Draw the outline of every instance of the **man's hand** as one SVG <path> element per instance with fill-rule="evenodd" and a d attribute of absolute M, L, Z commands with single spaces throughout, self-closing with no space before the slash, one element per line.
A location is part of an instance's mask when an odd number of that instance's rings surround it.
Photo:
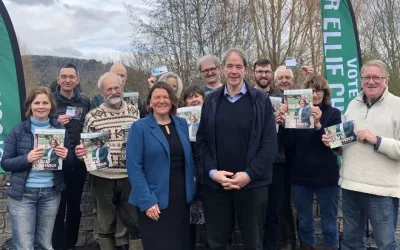
<path fill-rule="evenodd" d="M 366 129 L 361 129 L 363 130 L 359 130 L 359 132 L 357 134 L 357 140 L 361 142 L 367 142 L 371 144 L 376 145 L 377 141 L 377 138 L 375 134 L 373 134 L 370 130 Z"/>
<path fill-rule="evenodd" d="M 156 77 L 157 76 L 151 75 L 153 76 L 149 76 L 151 77 L 147 79 L 149 80 L 147 80 L 149 85 L 149 88 L 151 88 L 155 85 L 157 80 Z"/>
<path fill-rule="evenodd" d="M 44 154 L 44 150 L 41 148 L 36 148 L 32 150 L 31 150 L 28 155 L 27 157 L 27 161 L 30 163 L 32 163 L 40 159 Z"/>
<path fill-rule="evenodd" d="M 237 185 L 241 188 L 242 188 L 249 184 L 251 180 L 249 176 L 244 172 L 237 172 L 232 178 L 232 180 L 235 180 Z"/>
<path fill-rule="evenodd" d="M 160 213 L 161 213 L 159 208 L 158 205 L 159 204 L 156 204 L 150 208 L 146 210 L 146 215 L 153 220 L 158 221 L 159 217 L 160 217 Z"/>
<path fill-rule="evenodd" d="M 72 117 L 68 115 L 61 115 L 58 117 L 58 121 L 64 125 L 69 123 L 71 121 Z"/>
<path fill-rule="evenodd" d="M 87 150 L 84 145 L 80 144 L 81 145 L 77 145 L 75 148 L 75 153 L 77 157 L 77 158 L 81 159 L 87 154 Z"/>
<path fill-rule="evenodd" d="M 57 146 L 55 149 L 56 155 L 60 157 L 63 161 L 64 160 L 67 158 L 68 150 L 68 149 L 63 146 Z"/>
<path fill-rule="evenodd" d="M 236 180 L 231 179 L 233 178 L 228 178 L 233 176 L 233 173 L 225 171 L 216 171 L 216 172 L 212 174 L 211 179 L 217 182 L 222 185 L 224 189 L 228 190 L 235 189 L 240 189 L 240 187 L 236 184 Z"/>
<path fill-rule="evenodd" d="M 330 148 L 331 144 L 332 143 L 330 137 L 329 139 L 328 135 L 324 134 L 322 136 L 322 142 L 323 142 L 325 146 Z"/>
<path fill-rule="evenodd" d="M 314 72 L 314 70 L 313 66 L 307 65 L 305 66 L 303 66 L 301 67 L 304 72 L 308 74 L 313 74 Z"/>

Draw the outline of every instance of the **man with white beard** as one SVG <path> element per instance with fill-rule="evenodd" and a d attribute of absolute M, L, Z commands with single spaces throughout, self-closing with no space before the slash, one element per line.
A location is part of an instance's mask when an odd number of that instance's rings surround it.
<path fill-rule="evenodd" d="M 111 167 L 89 172 L 93 175 L 93 188 L 97 203 L 98 235 L 99 242 L 101 250 L 115 249 L 115 237 L 117 216 L 119 216 L 124 226 L 128 229 L 129 237 L 129 249 L 141 249 L 141 243 L 139 239 L 139 233 L 138 220 L 135 207 L 128 203 L 131 187 L 127 174 L 125 164 L 126 162 L 123 156 L 122 144 L 125 143 L 122 128 L 123 125 L 129 125 L 139 119 L 139 112 L 137 106 L 129 104 L 123 101 L 123 87 L 121 78 L 115 73 L 111 72 L 107 72 L 101 76 L 98 82 L 99 91 L 104 99 L 104 103 L 89 112 L 86 116 L 83 132 L 109 132 L 109 148 L 112 162 Z M 76 156 L 81 159 L 87 152 L 86 148 L 82 145 L 78 145 L 75 149 Z"/>

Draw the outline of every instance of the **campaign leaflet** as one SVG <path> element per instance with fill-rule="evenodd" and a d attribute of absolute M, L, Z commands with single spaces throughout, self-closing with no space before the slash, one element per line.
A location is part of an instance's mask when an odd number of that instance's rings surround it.
<path fill-rule="evenodd" d="M 201 106 L 191 106 L 193 107 L 188 107 L 178 108 L 177 111 L 177 116 L 180 117 L 184 118 L 187 122 L 189 133 L 189 137 L 190 141 L 195 142 L 196 140 L 196 135 L 199 127 L 201 114 Z"/>
<path fill-rule="evenodd" d="M 354 121 L 351 120 L 340 124 L 335 125 L 325 128 L 325 132 L 327 136 L 331 139 L 331 148 L 335 148 L 340 147 L 344 145 L 352 143 L 357 141 L 357 136 L 356 127 Z"/>
<path fill-rule="evenodd" d="M 168 71 L 167 67 L 163 65 L 164 66 L 161 66 L 151 69 L 151 75 L 156 76 L 161 75 L 168 72 Z"/>
<path fill-rule="evenodd" d="M 121 125 L 121 131 L 123 139 L 124 142 L 122 143 L 121 148 L 121 159 L 122 164 L 126 165 L 126 145 L 130 129 L 132 125 L 132 123 L 128 123 L 130 124 L 125 124 Z"/>
<path fill-rule="evenodd" d="M 282 97 L 271 97 L 270 95 L 269 99 L 270 98 L 273 108 L 274 116 L 276 116 L 279 112 L 280 106 L 282 102 Z M 276 124 L 276 129 L 278 133 L 279 128 L 279 124 Z"/>
<path fill-rule="evenodd" d="M 42 149 L 44 153 L 43 157 L 33 163 L 32 170 L 36 171 L 45 170 L 62 170 L 62 165 L 63 161 L 56 153 L 55 148 L 58 146 L 64 146 L 65 133 L 65 129 L 35 129 L 34 142 L 34 147 Z"/>
<path fill-rule="evenodd" d="M 284 94 L 285 102 L 288 106 L 288 110 L 286 114 L 285 128 L 303 129 L 307 129 L 314 128 L 314 116 L 311 115 L 311 110 L 313 106 L 313 94 L 312 89 L 297 89 L 295 90 L 284 90 Z"/>
<path fill-rule="evenodd" d="M 67 106 L 66 113 L 66 115 L 71 116 L 73 119 L 80 120 L 83 112 L 83 108 L 80 108 L 72 106 Z"/>
<path fill-rule="evenodd" d="M 96 133 L 81 133 L 81 142 L 85 147 L 88 153 L 83 157 L 87 170 L 88 171 L 93 171 L 105 168 L 107 168 L 112 164 L 110 151 L 109 150 L 109 132 L 98 132 Z"/>
<path fill-rule="evenodd" d="M 124 92 L 123 97 L 124 100 L 127 104 L 136 105 L 137 107 L 138 103 L 139 93 L 137 92 Z"/>

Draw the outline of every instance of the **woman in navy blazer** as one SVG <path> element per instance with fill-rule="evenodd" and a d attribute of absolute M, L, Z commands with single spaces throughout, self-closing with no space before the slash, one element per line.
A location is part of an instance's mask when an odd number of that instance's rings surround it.
<path fill-rule="evenodd" d="M 196 191 L 196 173 L 193 162 L 187 123 L 183 118 L 172 116 L 176 111 L 178 101 L 171 88 L 167 83 L 160 82 L 151 87 L 147 102 L 151 112 L 148 116 L 134 123 L 131 128 L 127 142 L 127 166 L 128 176 L 132 186 L 129 202 L 139 208 L 139 221 L 142 241 L 144 249 L 153 250 L 163 249 L 186 250 L 190 248 L 189 204 L 192 200 Z"/>

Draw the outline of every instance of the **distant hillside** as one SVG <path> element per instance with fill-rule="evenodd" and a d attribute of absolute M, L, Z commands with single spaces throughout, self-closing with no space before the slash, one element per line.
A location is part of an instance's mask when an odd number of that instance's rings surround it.
<path fill-rule="evenodd" d="M 102 74 L 108 71 L 112 64 L 110 63 L 105 64 L 100 61 L 92 59 L 82 59 L 51 56 L 29 55 L 22 58 L 27 91 L 33 87 L 38 85 L 50 87 L 56 80 L 59 67 L 67 63 L 71 63 L 77 66 L 80 76 L 80 85 L 82 92 L 91 97 L 97 92 L 97 81 Z M 128 79 L 127 88 L 131 90 L 140 92 L 141 96 L 147 93 L 148 88 L 147 81 L 148 74 L 147 73 L 130 68 L 128 68 Z"/>

